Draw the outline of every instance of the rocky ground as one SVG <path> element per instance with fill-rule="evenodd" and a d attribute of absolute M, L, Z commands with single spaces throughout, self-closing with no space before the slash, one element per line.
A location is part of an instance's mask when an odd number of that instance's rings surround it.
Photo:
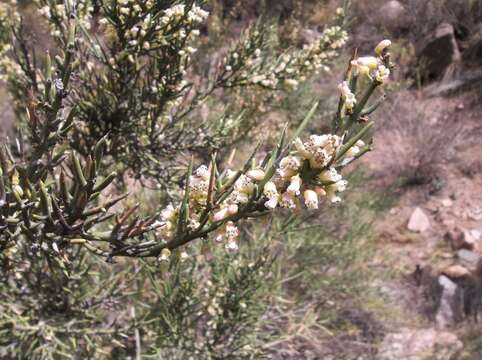
<path fill-rule="evenodd" d="M 442 182 L 434 192 L 432 183 L 398 189 L 396 204 L 377 222 L 378 242 L 378 254 L 371 265 L 381 274 L 388 272 L 395 275 L 382 277 L 376 285 L 392 304 L 401 308 L 403 321 L 396 325 L 390 324 L 390 332 L 379 347 L 378 359 L 445 359 L 460 358 L 475 359 L 482 354 L 464 353 L 464 344 L 461 340 L 466 330 L 472 328 L 473 319 L 480 310 L 481 285 L 482 279 L 477 267 L 482 255 L 482 131 L 482 119 L 480 115 L 481 105 L 461 106 L 467 98 L 467 93 L 451 98 L 425 98 L 423 94 L 420 101 L 444 102 L 444 112 L 450 106 L 448 117 L 455 116 L 464 122 L 465 134 L 471 134 L 455 150 L 455 154 L 438 168 L 438 178 Z M 383 166 L 383 146 L 371 155 L 379 161 L 372 162 Z"/>
<path fill-rule="evenodd" d="M 429 83 L 421 89 L 408 91 L 402 98 L 410 102 L 409 108 L 423 108 L 423 116 L 417 119 L 443 129 L 450 134 L 442 143 L 429 150 L 444 152 L 444 157 L 432 157 L 437 161 L 427 182 L 402 184 L 393 187 L 396 204 L 377 222 L 378 242 L 378 253 L 371 265 L 382 276 L 374 285 L 391 305 L 400 309 L 399 322 L 390 320 L 389 331 L 379 347 L 376 359 L 482 359 L 482 332 L 476 322 L 482 309 L 482 118 L 482 85 L 477 68 L 464 69 L 448 78 Z M 372 169 L 375 175 L 374 183 L 390 183 L 394 164 L 400 166 L 406 166 L 406 156 L 417 157 L 424 148 L 414 152 L 407 148 L 412 144 L 394 135 L 393 128 L 382 129 L 378 136 L 377 150 L 367 158 L 369 164 L 376 164 Z M 457 44 L 454 37 L 444 32 L 440 35 L 446 39 L 437 39 L 430 45 L 433 56 L 438 53 L 437 46 L 447 49 Z M 445 75 L 461 57 L 457 47 L 445 54 L 452 59 L 440 68 L 430 69 Z M 437 133 L 423 127 L 413 129 L 419 132 L 427 131 L 422 136 L 428 143 Z M 404 121 L 404 116 L 391 113 L 397 121 Z M 401 151 L 393 153 L 392 147 L 402 147 Z"/>

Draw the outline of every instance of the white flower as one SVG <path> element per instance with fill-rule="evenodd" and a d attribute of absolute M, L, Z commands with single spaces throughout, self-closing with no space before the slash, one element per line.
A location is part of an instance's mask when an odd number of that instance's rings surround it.
<path fill-rule="evenodd" d="M 235 224 L 231 221 L 226 222 L 225 235 L 226 236 L 228 240 L 232 241 L 233 240 L 237 237 L 239 236 L 239 231 Z"/>
<path fill-rule="evenodd" d="M 297 152 L 297 155 L 304 159 L 308 159 L 312 156 L 310 152 L 306 149 L 304 144 L 303 143 L 300 138 L 296 138 L 293 142 L 293 144 Z"/>
<path fill-rule="evenodd" d="M 197 50 L 196 48 L 188 46 L 186 49 L 187 52 L 191 54 L 195 53 Z"/>
<path fill-rule="evenodd" d="M 238 210 L 238 206 L 235 204 L 231 204 L 222 208 L 215 213 L 213 217 L 213 221 L 216 222 L 221 221 L 230 216 L 236 214 Z"/>
<path fill-rule="evenodd" d="M 356 156 L 356 155 L 360 153 L 360 148 L 364 146 L 365 146 L 365 144 L 362 140 L 358 140 L 346 153 L 344 158 L 341 164 L 344 165 L 345 165 L 352 161 Z"/>
<path fill-rule="evenodd" d="M 285 208 L 292 209 L 296 208 L 296 199 L 293 194 L 286 192 L 282 194 L 280 201 L 280 206 Z"/>
<path fill-rule="evenodd" d="M 250 195 L 244 192 L 237 192 L 236 190 L 233 194 L 232 198 L 238 203 L 245 204 L 249 202 L 249 199 Z"/>
<path fill-rule="evenodd" d="M 264 203 L 265 207 L 272 209 L 276 208 L 277 204 L 278 204 L 279 196 L 276 186 L 272 181 L 268 181 L 264 186 L 263 190 L 263 194 L 269 199 Z"/>
<path fill-rule="evenodd" d="M 234 185 L 234 189 L 239 192 L 242 193 L 249 195 L 254 191 L 254 184 L 251 179 L 247 176 L 243 174 L 236 180 L 236 181 Z"/>
<path fill-rule="evenodd" d="M 161 262 L 168 262 L 171 255 L 171 251 L 169 249 L 165 248 L 163 249 L 162 249 L 158 259 L 160 263 Z"/>
<path fill-rule="evenodd" d="M 185 261 L 189 258 L 189 254 L 185 251 L 182 251 L 180 254 L 180 260 L 181 262 Z"/>
<path fill-rule="evenodd" d="M 285 87 L 289 89 L 290 90 L 296 90 L 298 88 L 299 82 L 297 80 L 293 79 L 285 79 L 283 83 L 284 83 Z"/>
<path fill-rule="evenodd" d="M 365 57 L 361 57 L 354 60 L 350 63 L 363 75 L 365 75 L 369 76 L 370 71 L 377 69 L 379 63 L 377 58 L 369 56 Z"/>
<path fill-rule="evenodd" d="M 174 208 L 172 204 L 169 204 L 165 209 L 161 211 L 161 216 L 163 220 L 171 222 L 177 222 L 178 210 Z"/>
<path fill-rule="evenodd" d="M 309 138 L 308 145 L 309 143 L 309 148 L 315 148 L 324 147 L 327 143 L 329 139 L 328 135 L 311 135 Z"/>
<path fill-rule="evenodd" d="M 321 172 L 318 177 L 319 177 L 320 181 L 325 182 L 336 182 L 342 180 L 342 176 L 339 174 L 335 168 L 331 168 Z"/>
<path fill-rule="evenodd" d="M 253 170 L 249 170 L 246 174 L 248 177 L 254 181 L 259 181 L 263 180 L 265 176 L 265 172 L 261 169 L 251 169 Z"/>
<path fill-rule="evenodd" d="M 341 180 L 333 184 L 326 186 L 325 191 L 326 189 L 326 194 L 329 200 L 333 203 L 340 202 L 341 198 L 337 196 L 337 193 L 340 192 L 344 191 L 346 189 L 347 181 L 343 180 Z"/>
<path fill-rule="evenodd" d="M 341 93 L 343 99 L 345 103 L 345 106 L 347 110 L 352 110 L 355 104 L 356 104 L 356 100 L 355 96 L 351 91 L 347 82 L 348 81 L 345 81 L 341 83 L 338 87 Z"/>
<path fill-rule="evenodd" d="M 287 193 L 288 192 L 294 195 L 299 195 L 300 193 L 300 189 L 302 182 L 302 181 L 299 175 L 298 174 L 290 178 L 290 184 L 287 189 Z"/>
<path fill-rule="evenodd" d="M 300 168 L 302 164 L 302 159 L 298 156 L 290 156 L 292 155 L 285 157 L 280 161 L 280 168 L 278 169 L 278 173 L 279 173 L 281 177 L 286 179 L 289 178 L 297 173 Z"/>
<path fill-rule="evenodd" d="M 391 46 L 391 41 L 387 39 L 383 40 L 377 45 L 375 49 L 375 53 L 380 56 L 383 52 L 384 50 L 390 46 Z"/>
<path fill-rule="evenodd" d="M 238 244 L 233 240 L 229 241 L 228 242 L 225 246 L 226 251 L 229 253 L 237 253 L 239 250 Z"/>
<path fill-rule="evenodd" d="M 201 165 L 196 169 L 195 174 L 197 176 L 204 180 L 208 181 L 210 178 L 210 172 L 207 166 L 205 165 Z"/>
<path fill-rule="evenodd" d="M 275 209 L 278 204 L 279 196 L 278 194 L 278 196 L 270 198 L 269 199 L 269 200 L 264 203 L 264 206 L 269 209 Z"/>
<path fill-rule="evenodd" d="M 313 168 L 318 169 L 322 168 L 328 164 L 331 159 L 331 156 L 328 151 L 323 148 L 316 148 L 313 152 L 313 156 L 309 159 L 310 165 Z"/>
<path fill-rule="evenodd" d="M 375 73 L 375 78 L 378 82 L 382 83 L 388 78 L 390 74 L 390 70 L 385 66 L 384 65 L 380 65 L 377 69 Z"/>
<path fill-rule="evenodd" d="M 318 196 L 316 192 L 308 189 L 304 191 L 303 195 L 305 203 L 308 209 L 318 209 Z"/>

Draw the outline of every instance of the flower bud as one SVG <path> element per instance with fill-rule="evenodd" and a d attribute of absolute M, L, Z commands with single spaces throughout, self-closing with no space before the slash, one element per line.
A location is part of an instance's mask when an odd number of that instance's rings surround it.
<path fill-rule="evenodd" d="M 263 194 L 269 199 L 278 197 L 278 192 L 275 183 L 271 181 L 268 181 L 264 186 L 263 190 Z"/>
<path fill-rule="evenodd" d="M 229 253 L 233 254 L 238 252 L 239 250 L 238 243 L 237 245 L 236 241 L 235 241 L 231 240 L 233 241 L 229 241 L 225 246 L 226 251 Z"/>
<path fill-rule="evenodd" d="M 182 251 L 180 254 L 180 261 L 182 262 L 186 261 L 189 257 L 189 255 L 186 251 Z"/>
<path fill-rule="evenodd" d="M 171 251 L 167 248 L 163 248 L 165 249 L 162 249 L 158 259 L 160 263 L 161 262 L 168 262 L 171 255 Z"/>
<path fill-rule="evenodd" d="M 263 180 L 265 176 L 265 172 L 261 169 L 252 169 L 254 170 L 249 170 L 246 174 L 248 177 L 254 181 L 259 181 Z"/>
<path fill-rule="evenodd" d="M 293 142 L 293 144 L 296 150 L 297 150 L 297 154 L 302 158 L 304 159 L 308 159 L 311 157 L 311 153 L 308 151 L 303 143 L 300 138 L 296 138 Z"/>
<path fill-rule="evenodd" d="M 275 209 L 278 204 L 278 196 L 270 198 L 269 199 L 269 200 L 264 203 L 264 206 L 269 209 Z"/>
<path fill-rule="evenodd" d="M 319 180 L 323 182 L 336 182 L 341 180 L 343 178 L 342 177 L 337 171 L 335 168 L 331 168 L 321 172 L 318 176 Z"/>
<path fill-rule="evenodd" d="M 294 195 L 299 195 L 300 193 L 300 189 L 302 182 L 302 181 L 299 175 L 296 175 L 291 178 L 290 184 L 287 189 L 287 193 L 288 192 Z"/>
<path fill-rule="evenodd" d="M 305 190 L 303 194 L 305 203 L 308 209 L 318 209 L 318 196 L 316 192 L 308 189 L 309 190 Z"/>
<path fill-rule="evenodd" d="M 377 45 L 375 49 L 375 53 L 380 56 L 386 48 L 387 48 L 391 45 L 391 41 L 387 39 L 386 39 L 384 40 L 383 40 Z"/>
<path fill-rule="evenodd" d="M 226 236 L 230 241 L 234 239 L 239 236 L 239 231 L 235 224 L 231 221 L 230 221 L 226 223 L 226 227 L 225 232 Z"/>

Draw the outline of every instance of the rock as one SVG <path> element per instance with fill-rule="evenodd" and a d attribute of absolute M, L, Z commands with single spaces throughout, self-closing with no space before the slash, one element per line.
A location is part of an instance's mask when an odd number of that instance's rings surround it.
<path fill-rule="evenodd" d="M 442 271 L 442 274 L 446 276 L 450 279 L 454 280 L 462 278 L 470 274 L 470 272 L 468 269 L 461 265 L 452 265 Z"/>
<path fill-rule="evenodd" d="M 407 12 L 404 6 L 400 2 L 395 0 L 388 1 L 379 8 L 377 15 L 376 21 L 377 25 L 386 28 L 390 33 L 395 33 L 400 31 L 408 26 Z"/>
<path fill-rule="evenodd" d="M 429 35 L 426 39 L 420 42 L 416 47 L 417 59 L 418 59 L 423 78 L 427 80 L 439 79 L 443 77 L 448 69 L 451 65 L 460 61 L 461 55 L 454 34 L 454 27 L 448 23 L 442 23 L 437 28 L 434 33 Z"/>
<path fill-rule="evenodd" d="M 463 249 L 474 250 L 476 243 L 476 239 L 472 235 L 471 231 L 459 227 L 455 227 L 446 232 L 444 237 L 450 243 L 452 248 L 456 250 Z"/>
<path fill-rule="evenodd" d="M 436 324 L 441 328 L 447 328 L 455 323 L 456 315 L 454 308 L 454 304 L 456 304 L 457 286 L 451 279 L 444 275 L 438 277 L 438 281 L 442 288 L 442 291 L 440 300 L 435 317 Z"/>
<path fill-rule="evenodd" d="M 430 222 L 427 216 L 423 211 L 423 210 L 418 207 L 416 208 L 415 208 L 410 217 L 408 223 L 408 227 L 407 225 L 408 230 L 415 232 L 423 232 L 429 229 L 430 227 Z"/>
<path fill-rule="evenodd" d="M 424 329 L 411 329 L 405 328 L 399 333 L 388 334 L 385 338 L 380 346 L 379 351 L 376 357 L 377 360 L 406 360 L 427 359 L 448 360 L 453 358 L 462 351 L 463 346 L 462 342 L 458 339 L 456 335 L 452 333 L 444 331 L 438 331 L 432 328 Z"/>
<path fill-rule="evenodd" d="M 446 198 L 441 201 L 443 202 L 441 202 L 443 207 L 451 207 L 453 205 L 453 201 L 449 198 Z"/>
<path fill-rule="evenodd" d="M 472 251 L 466 249 L 462 249 L 458 251 L 457 252 L 457 256 L 463 264 L 469 268 L 475 268 L 480 259 L 480 255 Z"/>
<path fill-rule="evenodd" d="M 476 229 L 472 229 L 471 231 L 470 229 L 470 235 L 475 241 L 479 241 L 481 239 L 482 235 L 480 231 Z"/>

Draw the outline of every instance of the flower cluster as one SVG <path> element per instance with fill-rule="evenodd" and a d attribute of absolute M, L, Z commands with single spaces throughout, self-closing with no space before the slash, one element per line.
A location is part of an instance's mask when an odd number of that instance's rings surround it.
<path fill-rule="evenodd" d="M 39 7 L 39 13 L 48 20 L 48 24 L 50 28 L 50 33 L 55 37 L 67 41 L 67 33 L 68 29 L 61 24 L 66 23 L 70 15 L 75 13 L 75 16 L 77 23 L 86 29 L 91 29 L 92 16 L 94 9 L 90 1 L 86 0 L 79 0 L 75 2 L 65 2 L 62 4 L 56 4 L 54 7 L 49 0 L 35 0 L 35 1 Z"/>
<path fill-rule="evenodd" d="M 376 81 L 381 84 L 388 79 L 390 74 L 390 70 L 387 66 L 384 59 L 386 52 L 388 48 L 391 44 L 391 40 L 383 40 L 375 47 L 375 52 L 378 57 L 368 56 L 361 57 L 354 59 L 351 63 L 355 69 L 357 73 L 363 75 L 367 76 L 371 79 Z"/>
<path fill-rule="evenodd" d="M 312 135 L 304 144 L 299 138 L 294 141 L 295 152 L 281 159 L 275 179 L 266 184 L 263 191 L 267 199 L 265 207 L 272 209 L 278 206 L 294 209 L 300 206 L 298 198 L 302 193 L 305 206 L 309 209 L 317 209 L 319 205 L 319 199 L 325 196 L 332 202 L 337 202 L 341 200 L 336 194 L 345 190 L 347 182 L 338 173 L 333 166 L 337 152 L 341 144 L 341 138 L 336 135 Z M 286 190 L 279 193 L 278 188 Z"/>
<path fill-rule="evenodd" d="M 349 86 L 347 81 L 345 81 L 340 84 L 339 84 L 338 88 L 340 91 L 345 108 L 348 113 L 352 112 L 357 100 L 356 99 L 355 95 L 351 90 Z"/>
<path fill-rule="evenodd" d="M 194 232 L 204 225 L 213 226 L 215 243 L 224 244 L 226 252 L 233 253 L 238 250 L 237 239 L 240 233 L 234 221 L 238 216 L 242 218 L 242 212 L 248 205 L 259 201 L 267 212 L 278 207 L 294 210 L 301 209 L 301 197 L 307 209 L 317 209 L 321 198 L 325 197 L 332 203 L 342 201 L 338 194 L 346 189 L 347 181 L 343 179 L 335 167 L 337 153 L 342 144 L 342 138 L 336 135 L 311 135 L 307 141 L 303 142 L 298 138 L 293 142 L 294 150 L 288 155 L 281 158 L 272 176 L 267 169 L 260 166 L 240 173 L 228 169 L 218 177 L 212 166 L 200 165 L 189 178 L 188 186 L 189 192 L 187 228 Z M 165 242 L 174 239 L 179 218 L 180 208 L 169 205 L 161 214 L 162 224 L 158 231 Z M 352 161 L 366 144 L 359 139 L 355 144 L 345 151 L 343 159 L 338 165 L 343 166 Z M 216 199 L 227 185 L 230 190 L 217 202 L 207 198 L 210 196 Z M 203 216 L 207 216 L 203 225 Z"/>
<path fill-rule="evenodd" d="M 329 62 L 338 55 L 337 50 L 344 46 L 347 40 L 347 33 L 339 26 L 333 26 L 324 30 L 319 38 L 304 46 L 302 50 L 287 51 L 270 61 L 266 61 L 266 56 L 261 56 L 263 51 L 261 38 L 263 34 L 256 29 L 250 33 L 245 38 L 236 48 L 232 50 L 224 60 L 224 68 L 230 78 L 230 84 L 243 83 L 257 85 L 267 88 L 292 90 L 297 88 L 299 83 L 306 80 L 309 75 L 318 74 L 320 70 L 329 71 Z"/>
<path fill-rule="evenodd" d="M 20 71 L 18 64 L 17 64 L 6 56 L 5 56 L 11 48 L 9 32 L 12 25 L 20 19 L 19 15 L 15 9 L 16 4 L 16 0 L 8 0 L 0 3 L 0 80 L 3 80 L 5 76 L 4 74 L 18 74 Z"/>

